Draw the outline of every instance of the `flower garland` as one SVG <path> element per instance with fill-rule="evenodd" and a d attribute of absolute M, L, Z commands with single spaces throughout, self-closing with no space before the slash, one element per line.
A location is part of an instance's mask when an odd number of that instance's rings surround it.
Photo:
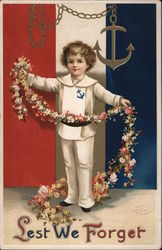
<path fill-rule="evenodd" d="M 32 197 L 28 202 L 28 206 L 32 206 L 33 211 L 35 211 L 37 219 L 41 219 L 45 221 L 49 221 L 53 223 L 54 224 L 67 223 L 71 223 L 77 219 L 75 218 L 74 218 L 69 210 L 64 208 L 60 205 L 52 206 L 51 204 L 51 200 L 60 198 L 64 199 L 67 197 L 68 189 L 67 180 L 66 182 L 65 178 L 62 178 L 55 182 L 57 183 L 50 185 L 52 186 L 46 186 L 42 185 L 39 189 L 37 194 Z M 109 186 L 107 182 L 105 181 L 107 174 L 98 172 L 96 177 L 93 177 L 92 186 L 92 190 L 94 199 L 96 204 L 102 201 L 103 200 L 107 199 L 109 190 L 108 191 Z"/>
<path fill-rule="evenodd" d="M 17 113 L 19 121 L 20 120 L 26 121 L 25 120 L 28 111 L 26 107 L 24 99 L 30 104 L 34 112 L 36 117 L 39 117 L 42 121 L 46 121 L 56 123 L 57 120 L 61 121 L 62 119 L 64 122 L 73 123 L 85 122 L 89 121 L 98 123 L 110 119 L 115 115 L 123 112 L 122 107 L 118 107 L 112 108 L 106 112 L 102 112 L 101 114 L 95 115 L 89 114 L 84 116 L 80 114 L 72 114 L 68 111 L 62 114 L 59 114 L 52 109 L 48 103 L 44 100 L 42 96 L 34 92 L 27 82 L 26 76 L 22 73 L 24 69 L 28 74 L 32 71 L 32 67 L 29 61 L 23 56 L 14 62 L 14 67 L 11 71 L 10 74 L 12 81 L 11 89 L 13 93 L 12 97 L 13 101 L 13 108 Z"/>
<path fill-rule="evenodd" d="M 115 116 L 118 115 L 122 117 L 125 123 L 125 126 L 119 151 L 115 159 L 112 159 L 109 163 L 107 172 L 102 173 L 98 172 L 96 176 L 92 178 L 92 190 L 95 203 L 99 203 L 108 197 L 109 188 L 114 186 L 118 179 L 118 175 L 123 169 L 125 178 L 124 187 L 133 186 L 134 182 L 133 173 L 133 169 L 137 161 L 132 157 L 132 153 L 134 153 L 134 147 L 137 143 L 136 140 L 141 131 L 135 131 L 135 124 L 137 112 L 135 112 L 135 107 L 129 107 L 125 109 L 121 107 L 113 107 L 106 112 L 103 112 L 97 115 L 93 115 L 91 114 L 84 116 L 80 114 L 72 114 L 68 111 L 64 114 L 59 114 L 53 110 L 43 98 L 43 97 L 35 93 L 28 85 L 26 77 L 22 70 L 24 70 L 28 73 L 32 71 L 32 67 L 29 61 L 23 56 L 14 62 L 14 67 L 11 71 L 10 75 L 12 80 L 11 88 L 13 93 L 12 97 L 14 110 L 17 111 L 18 119 L 25 121 L 27 114 L 27 109 L 25 103 L 26 100 L 31 106 L 37 118 L 38 117 L 43 121 L 51 122 L 55 124 L 59 121 L 65 121 L 69 123 L 92 122 L 97 122 L 97 123 L 111 119 L 115 120 Z M 52 207 L 50 203 L 51 199 L 62 198 L 64 199 L 67 195 L 67 181 L 63 178 L 62 178 L 50 186 L 41 186 L 38 191 L 38 194 L 34 196 L 29 200 L 28 204 L 32 206 L 33 210 L 35 210 L 37 218 L 40 219 L 52 221 L 53 224 L 63 223 L 67 222 L 71 224 L 74 219 L 69 210 L 65 209 L 59 205 Z"/>

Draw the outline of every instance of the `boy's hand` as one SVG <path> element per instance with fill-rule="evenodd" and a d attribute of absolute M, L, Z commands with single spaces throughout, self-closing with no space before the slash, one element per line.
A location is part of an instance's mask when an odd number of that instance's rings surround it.
<path fill-rule="evenodd" d="M 131 102 L 127 99 L 121 98 L 120 101 L 120 106 L 121 104 L 124 108 L 128 108 L 126 107 L 131 106 Z"/>
<path fill-rule="evenodd" d="M 28 74 L 29 73 L 25 70 L 21 68 L 18 73 L 18 74 L 21 79 L 24 75 L 27 79 Z"/>

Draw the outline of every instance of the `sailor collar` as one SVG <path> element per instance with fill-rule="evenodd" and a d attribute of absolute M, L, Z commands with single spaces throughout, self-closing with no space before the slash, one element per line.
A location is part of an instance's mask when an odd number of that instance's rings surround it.
<path fill-rule="evenodd" d="M 58 77 L 57 80 L 66 86 L 72 87 L 76 86 L 77 87 L 88 87 L 93 85 L 98 82 L 98 81 L 94 79 L 89 77 L 86 74 L 85 76 L 82 80 L 77 83 L 74 84 L 72 81 L 71 76 L 71 74 L 69 74 L 67 75 L 62 77 Z"/>

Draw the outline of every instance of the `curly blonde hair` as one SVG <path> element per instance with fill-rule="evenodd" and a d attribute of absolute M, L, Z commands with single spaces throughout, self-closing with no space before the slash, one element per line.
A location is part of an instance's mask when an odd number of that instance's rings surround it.
<path fill-rule="evenodd" d="M 67 58 L 69 54 L 75 55 L 79 54 L 84 57 L 86 62 L 88 66 L 87 71 L 94 67 L 94 66 L 96 62 L 96 55 L 92 47 L 87 44 L 82 42 L 83 41 L 74 41 L 69 43 L 65 46 L 63 48 L 62 53 L 60 59 L 61 62 L 63 66 L 67 66 Z"/>

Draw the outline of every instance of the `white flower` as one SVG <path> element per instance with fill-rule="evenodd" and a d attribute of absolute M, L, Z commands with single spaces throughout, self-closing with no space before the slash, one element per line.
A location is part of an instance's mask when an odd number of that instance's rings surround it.
<path fill-rule="evenodd" d="M 67 116 L 67 122 L 72 123 L 74 122 L 74 120 L 73 116 Z"/>
<path fill-rule="evenodd" d="M 125 162 L 125 159 L 122 157 L 120 157 L 119 160 L 122 164 L 123 163 Z"/>
<path fill-rule="evenodd" d="M 29 63 L 25 65 L 24 64 L 25 69 L 30 69 L 31 68 L 31 64 Z"/>
<path fill-rule="evenodd" d="M 23 62 L 20 62 L 16 64 L 16 68 L 19 68 L 23 66 Z"/>
<path fill-rule="evenodd" d="M 136 164 L 136 160 L 133 158 L 134 159 L 130 160 L 129 164 L 131 165 L 129 166 L 134 166 Z"/>
<path fill-rule="evenodd" d="M 57 118 L 58 114 L 59 113 L 55 112 L 53 114 L 52 112 L 52 117 L 55 118 Z"/>
<path fill-rule="evenodd" d="M 21 57 L 19 57 L 18 60 L 20 62 L 24 61 L 24 59 L 27 59 L 23 56 Z"/>
<path fill-rule="evenodd" d="M 31 101 L 35 101 L 37 99 L 36 96 L 37 95 L 32 95 L 31 100 Z"/>
<path fill-rule="evenodd" d="M 131 173 L 127 173 L 129 174 L 127 175 L 129 179 L 133 176 L 132 175 Z"/>
<path fill-rule="evenodd" d="M 94 115 L 93 118 L 95 120 L 97 120 L 98 116 Z"/>
<path fill-rule="evenodd" d="M 12 87 L 14 90 L 15 91 L 19 91 L 20 89 L 21 88 L 17 85 L 13 85 Z"/>
<path fill-rule="evenodd" d="M 128 135 L 124 135 L 123 137 L 122 135 L 122 141 L 123 139 L 126 143 L 129 139 Z"/>
<path fill-rule="evenodd" d="M 15 99 L 15 103 L 20 105 L 21 103 L 22 105 L 22 98 L 19 98 L 19 97 Z"/>
<path fill-rule="evenodd" d="M 118 108 L 114 109 L 114 114 L 117 114 L 118 113 L 118 109 L 116 109 Z"/>
<path fill-rule="evenodd" d="M 118 180 L 117 175 L 114 173 L 113 173 L 110 175 L 109 182 L 114 183 Z"/>
<path fill-rule="evenodd" d="M 65 113 L 62 113 L 61 117 L 62 119 L 66 117 Z"/>
<path fill-rule="evenodd" d="M 40 105 L 38 109 L 41 110 L 45 109 L 44 108 L 43 105 Z"/>
<path fill-rule="evenodd" d="M 129 127 L 133 127 L 133 125 L 135 124 L 131 123 L 130 122 Z"/>
<path fill-rule="evenodd" d="M 88 115 L 90 116 L 86 116 L 86 120 L 89 121 L 91 120 L 92 116 L 93 115 Z"/>
<path fill-rule="evenodd" d="M 50 109 L 46 109 L 44 113 L 46 116 L 50 115 L 51 113 Z"/>
<path fill-rule="evenodd" d="M 132 130 L 126 135 L 131 136 L 133 135 L 133 131 Z"/>
<path fill-rule="evenodd" d="M 25 119 L 24 118 L 23 115 L 19 114 L 21 115 L 18 115 L 18 119 L 21 120 Z"/>

